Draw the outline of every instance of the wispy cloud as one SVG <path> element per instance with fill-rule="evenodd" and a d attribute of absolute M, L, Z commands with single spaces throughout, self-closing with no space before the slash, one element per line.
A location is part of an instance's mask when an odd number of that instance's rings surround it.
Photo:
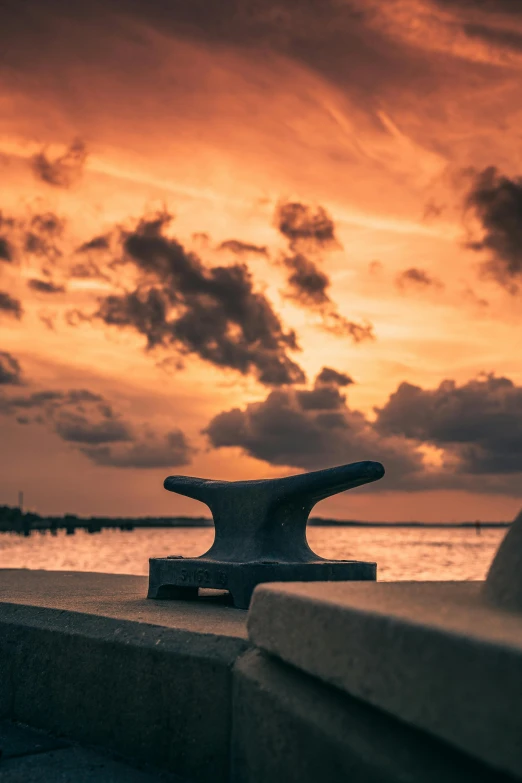
<path fill-rule="evenodd" d="M 88 155 L 86 145 L 81 139 L 75 139 L 62 155 L 51 157 L 44 149 L 32 157 L 31 164 L 35 176 L 44 182 L 52 186 L 62 188 L 69 188 L 81 178 Z"/>

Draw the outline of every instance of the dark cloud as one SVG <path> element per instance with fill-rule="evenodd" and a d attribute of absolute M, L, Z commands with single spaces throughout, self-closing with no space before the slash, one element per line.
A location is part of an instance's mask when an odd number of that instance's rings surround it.
<path fill-rule="evenodd" d="M 307 469 L 319 469 L 330 465 L 367 459 L 382 461 L 386 468 L 387 480 L 378 490 L 462 489 L 481 492 L 501 492 L 516 495 L 522 494 L 522 388 L 508 379 L 487 375 L 458 387 L 454 381 L 445 381 L 435 390 L 426 390 L 403 382 L 371 421 L 363 412 L 351 409 L 336 385 L 320 387 L 319 376 L 313 389 L 280 389 L 269 394 L 265 400 L 223 412 L 215 416 L 204 431 L 215 448 L 238 447 L 250 456 L 272 464 Z M 422 456 L 426 446 L 438 450 L 439 459 L 433 463 Z"/>
<path fill-rule="evenodd" d="M 426 390 L 408 383 L 402 383 L 384 406 L 377 410 L 376 428 L 382 433 L 400 435 L 432 444 L 445 449 L 453 459 L 456 470 L 473 474 L 498 474 L 522 472 L 522 388 L 506 378 L 487 375 L 459 386 L 452 380 L 443 381 L 436 389 Z"/>
<path fill-rule="evenodd" d="M 372 341 L 375 340 L 373 325 L 367 322 L 363 323 L 352 322 L 341 315 L 333 309 L 322 313 L 323 322 L 322 327 L 327 331 L 339 337 L 350 337 L 356 343 L 362 342 L 368 340 Z"/>
<path fill-rule="evenodd" d="M 266 257 L 268 256 L 268 251 L 267 247 L 244 242 L 239 240 L 232 239 L 221 242 L 217 250 L 227 250 L 237 255 L 253 254 L 262 255 Z"/>
<path fill-rule="evenodd" d="M 7 262 L 11 262 L 13 257 L 11 248 L 10 244 L 6 238 L 0 236 L 0 261 Z"/>
<path fill-rule="evenodd" d="M 63 253 L 60 244 L 65 228 L 65 221 L 52 212 L 48 212 L 40 214 L 35 214 L 27 222 L 21 223 L 20 227 L 23 239 L 22 248 L 24 252 L 33 255 L 42 260 L 48 262 L 52 265 L 62 257 Z"/>
<path fill-rule="evenodd" d="M 103 235 L 99 235 L 88 241 L 84 243 L 77 248 L 77 252 L 81 253 L 85 253 L 91 251 L 107 250 L 110 245 L 109 238 Z"/>
<path fill-rule="evenodd" d="M 152 288 L 146 291 L 139 290 L 123 295 L 110 295 L 102 300 L 97 316 L 110 326 L 125 327 L 131 326 L 146 337 L 148 347 L 153 348 L 171 341 L 171 335 L 168 319 L 169 301 L 160 288 Z"/>
<path fill-rule="evenodd" d="M 63 188 L 67 188 L 77 182 L 83 173 L 84 168 L 87 157 L 87 149 L 85 144 L 80 138 L 73 141 L 64 154 L 53 159 L 48 156 L 44 150 L 33 157 L 31 163 L 33 173 L 41 180 L 52 186 Z"/>
<path fill-rule="evenodd" d="M 47 211 L 49 212 L 34 214 L 30 219 L 29 226 L 39 235 L 51 237 L 57 237 L 62 235 L 65 227 L 65 221 L 53 212 Z"/>
<path fill-rule="evenodd" d="M 190 460 L 193 450 L 180 430 L 171 430 L 165 435 L 158 434 L 147 425 L 138 426 L 118 413 L 103 396 L 84 389 L 74 389 L 69 391 L 43 390 L 22 395 L 0 396 L 0 414 L 12 416 L 21 424 L 43 424 L 48 426 L 57 436 L 77 449 L 96 464 L 124 468 L 143 468 L 166 467 L 187 464 Z M 20 367 L 14 358 L 5 353 L 0 353 L 0 379 L 5 377 L 4 384 L 20 382 Z"/>
<path fill-rule="evenodd" d="M 130 446 L 103 446 L 87 447 L 80 449 L 91 461 L 98 465 L 122 468 L 137 468 L 141 469 L 166 468 L 184 465 L 190 462 L 192 454 L 192 450 L 189 446 L 183 433 L 179 430 L 174 430 L 161 437 L 147 434 L 138 441 L 133 442 Z"/>
<path fill-rule="evenodd" d="M 284 258 L 283 262 L 290 273 L 288 277 L 289 297 L 306 306 L 321 306 L 326 304 L 330 304 L 331 301 L 326 291 L 330 284 L 330 280 L 325 273 L 320 271 L 315 263 L 305 256 L 301 254 L 297 254 L 292 256 Z"/>
<path fill-rule="evenodd" d="M 54 331 L 57 318 L 56 314 L 42 312 L 38 312 L 38 316 L 41 322 L 45 325 L 48 330 Z"/>
<path fill-rule="evenodd" d="M 44 390 L 17 396 L 2 397 L 0 401 L 0 413 L 7 414 L 12 414 L 20 410 L 34 410 L 37 414 L 43 412 L 52 418 L 56 410 L 74 410 L 82 414 L 82 405 L 89 404 L 104 405 L 104 398 L 85 389 L 75 389 L 67 392 L 52 390 Z"/>
<path fill-rule="evenodd" d="M 348 375 L 337 371 L 337 370 L 327 367 L 323 367 L 316 379 L 316 385 L 325 384 L 334 384 L 338 386 L 343 387 L 354 383 L 353 379 Z"/>
<path fill-rule="evenodd" d="M 65 290 L 64 286 L 49 281 L 45 281 L 37 279 L 30 279 L 28 282 L 28 286 L 32 289 L 40 293 L 49 294 L 63 293 Z"/>
<path fill-rule="evenodd" d="M 83 311 L 77 308 L 68 310 L 64 314 L 64 320 L 69 326 L 76 327 L 83 323 L 90 323 L 92 320 L 92 316 L 83 312 Z"/>
<path fill-rule="evenodd" d="M 346 397 L 340 393 L 339 388 L 335 385 L 318 385 L 317 382 L 313 390 L 296 390 L 295 394 L 300 408 L 304 411 L 326 411 L 342 409 L 345 405 Z"/>
<path fill-rule="evenodd" d="M 5 314 L 21 320 L 23 309 L 20 301 L 14 298 L 8 293 L 4 291 L 0 291 L 0 315 Z"/>
<path fill-rule="evenodd" d="M 244 374 L 254 371 L 262 383 L 277 385 L 304 381 L 304 372 L 289 356 L 288 351 L 299 350 L 294 331 L 285 332 L 278 316 L 264 294 L 255 291 L 251 274 L 244 264 L 206 268 L 197 255 L 186 251 L 181 244 L 164 233 L 171 217 L 162 213 L 140 223 L 134 231 L 123 232 L 121 237 L 124 253 L 123 263 L 133 263 L 139 275 L 138 286 L 132 291 L 119 295 L 110 295 L 102 300 L 96 316 L 109 325 L 133 328 L 147 337 L 147 347 L 172 346 L 193 354 L 217 366 L 234 369 Z"/>
<path fill-rule="evenodd" d="M 288 288 L 285 295 L 302 306 L 317 312 L 321 317 L 321 325 L 324 330 L 341 337 L 350 337 L 355 343 L 375 339 L 373 327 L 370 323 L 360 324 L 344 317 L 338 312 L 335 304 L 331 299 L 327 291 L 330 286 L 330 278 L 318 268 L 317 264 L 305 255 L 299 253 L 292 256 L 283 258 L 283 263 L 290 272 L 287 282 Z"/>
<path fill-rule="evenodd" d="M 297 202 L 279 203 L 276 208 L 274 220 L 277 228 L 288 241 L 292 254 L 284 257 L 283 262 L 289 273 L 288 280 L 289 296 L 305 306 L 316 307 L 331 303 L 326 290 L 330 284 L 328 276 L 318 268 L 317 263 L 308 256 L 309 251 L 316 252 L 326 246 L 337 245 L 334 222 L 324 208 L 319 206 L 315 211 L 309 206 Z"/>
<path fill-rule="evenodd" d="M 513 293 L 517 292 L 522 273 L 522 177 L 510 178 L 501 174 L 495 167 L 488 167 L 474 176 L 472 185 L 466 198 L 466 207 L 474 213 L 482 228 L 483 235 L 480 240 L 469 242 L 468 247 L 476 251 L 487 251 L 491 257 L 483 265 L 484 271 Z"/>
<path fill-rule="evenodd" d="M 126 441 L 132 440 L 129 424 L 115 416 L 111 406 L 104 406 L 100 419 L 96 421 L 91 420 L 86 414 L 64 410 L 56 416 L 55 425 L 55 431 L 63 440 L 74 443 L 95 445 Z"/>
<path fill-rule="evenodd" d="M 340 337 L 350 337 L 356 344 L 366 340 L 375 340 L 373 327 L 370 323 L 362 324 L 351 321 L 340 314 L 327 292 L 331 282 L 327 274 L 321 271 L 313 261 L 301 254 L 283 258 L 283 264 L 292 272 L 288 277 L 288 289 L 286 296 L 301 305 L 316 311 L 321 315 L 321 325 L 324 330 Z"/>
<path fill-rule="evenodd" d="M 321 317 L 322 328 L 340 337 L 348 336 L 355 342 L 375 339 L 372 324 L 360 324 L 343 317 L 338 311 L 328 292 L 331 282 L 327 274 L 319 268 L 318 262 L 322 260 L 322 251 L 327 248 L 341 247 L 335 235 L 335 226 L 333 220 L 324 208 L 320 206 L 315 209 L 298 202 L 279 203 L 276 209 L 275 223 L 279 231 L 288 241 L 291 255 L 283 255 L 282 263 L 288 271 L 286 296 L 300 305 L 318 313 Z"/>
<path fill-rule="evenodd" d="M 443 284 L 436 278 L 430 275 L 426 270 L 415 267 L 411 267 L 398 274 L 396 278 L 396 283 L 399 288 L 404 288 L 412 284 L 417 287 L 423 287 L 427 288 L 431 287 L 438 288 L 443 288 Z"/>
<path fill-rule="evenodd" d="M 19 385 L 22 381 L 22 371 L 19 363 L 17 359 L 9 353 L 4 351 L 0 351 L 0 385 Z"/>
<path fill-rule="evenodd" d="M 298 202 L 288 202 L 279 204 L 276 209 L 275 218 L 276 225 L 281 234 L 289 240 L 291 247 L 298 242 L 309 242 L 322 247 L 339 245 L 335 234 L 335 226 L 331 217 L 322 206 L 318 206 L 315 210 L 309 206 Z"/>
<path fill-rule="evenodd" d="M 0 261 L 12 262 L 16 259 L 21 259 L 27 255 L 33 256 L 32 262 L 37 261 L 41 263 L 43 272 L 45 264 L 53 265 L 63 256 L 62 243 L 67 222 L 51 211 L 46 212 L 30 214 L 26 217 L 13 217 L 0 212 L 0 228 L 2 232 L 0 239 Z"/>
<path fill-rule="evenodd" d="M 236 408 L 220 413 L 212 420 L 204 431 L 214 448 L 238 447 L 251 456 L 274 465 L 282 465 L 310 470 L 361 460 L 378 460 L 384 462 L 391 484 L 404 486 L 422 472 L 422 457 L 415 446 L 402 437 L 382 437 L 362 413 L 349 407 L 336 386 L 321 386 L 317 384 L 312 390 L 283 389 L 272 391 L 264 401 L 249 404 L 243 409 Z"/>

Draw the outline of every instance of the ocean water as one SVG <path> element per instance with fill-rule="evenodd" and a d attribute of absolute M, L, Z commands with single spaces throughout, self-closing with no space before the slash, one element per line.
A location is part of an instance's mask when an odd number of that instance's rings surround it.
<path fill-rule="evenodd" d="M 378 579 L 386 581 L 395 580 L 477 580 L 484 579 L 494 554 L 507 531 L 503 529 L 482 529 L 479 534 L 475 529 L 461 528 L 450 529 L 430 528 L 372 528 L 330 527 L 309 527 L 307 533 L 310 547 L 321 556 L 336 559 L 356 559 L 376 561 L 378 565 Z M 69 537 L 62 531 L 55 535 L 34 533 L 28 538 L 8 533 L 0 534 L 0 568 L 18 568 L 106 572 L 142 575 L 148 574 L 148 557 L 172 555 L 198 556 L 209 548 L 213 540 L 213 528 L 175 528 L 171 529 L 137 529 L 133 531 L 105 530 L 95 535 L 80 531 Z"/>

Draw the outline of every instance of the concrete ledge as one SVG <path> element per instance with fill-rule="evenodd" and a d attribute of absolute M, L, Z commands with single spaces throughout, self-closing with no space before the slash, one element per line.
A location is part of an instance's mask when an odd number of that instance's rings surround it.
<path fill-rule="evenodd" d="M 146 601 L 147 578 L 102 574 L 0 570 L 0 716 L 59 733 L 88 744 L 100 746 L 139 761 L 146 761 L 195 781 L 226 781 L 228 777 L 231 722 L 232 665 L 247 648 L 244 612 L 230 608 L 211 596 L 196 603 Z"/>
<path fill-rule="evenodd" d="M 235 666 L 232 783 L 339 783 L 346 780 L 352 783 L 501 783 L 512 781 L 511 777 L 490 769 L 439 741 L 332 687 L 256 650 L 252 650 L 240 658 Z"/>
<path fill-rule="evenodd" d="M 359 698 L 416 727 L 427 731 L 492 767 L 522 778 L 522 615 L 500 610 L 484 601 L 481 583 L 355 583 L 262 585 L 255 591 L 248 623 L 251 639 L 255 645 L 346 693 Z"/>
<path fill-rule="evenodd" d="M 146 600 L 147 578 L 99 574 L 0 570 L 0 718 L 22 722 L 175 774 L 195 783 L 278 783 L 338 783 L 341 779 L 357 783 L 498 783 L 522 778 L 520 734 L 522 693 L 522 618 L 483 602 L 479 583 L 328 583 L 263 585 L 256 589 L 248 623 L 251 639 L 264 650 L 253 650 L 246 635 L 246 613 L 228 606 L 224 597 L 205 593 L 196 602 Z M 67 766 L 73 754 L 56 749 L 56 759 Z"/>

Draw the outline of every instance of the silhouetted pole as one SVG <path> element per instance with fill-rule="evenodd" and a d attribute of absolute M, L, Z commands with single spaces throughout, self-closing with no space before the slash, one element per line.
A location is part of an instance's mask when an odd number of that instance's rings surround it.
<path fill-rule="evenodd" d="M 23 513 L 23 509 L 24 495 L 23 491 L 19 491 L 19 509 L 21 513 Z"/>

